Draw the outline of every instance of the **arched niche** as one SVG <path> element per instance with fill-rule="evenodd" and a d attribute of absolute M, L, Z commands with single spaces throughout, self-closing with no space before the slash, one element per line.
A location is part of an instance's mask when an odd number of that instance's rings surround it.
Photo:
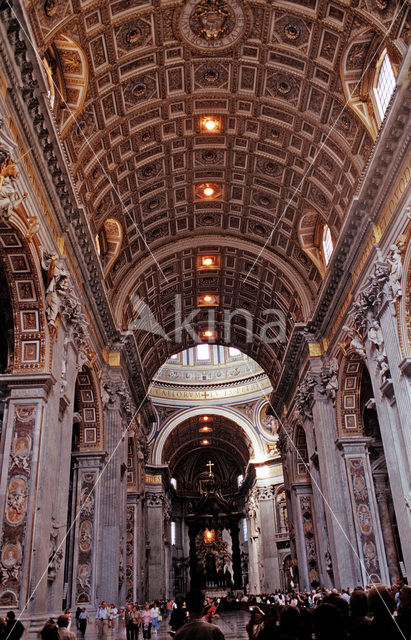
<path fill-rule="evenodd" d="M 104 274 L 106 276 L 120 252 L 123 238 L 123 230 L 121 224 L 113 218 L 107 218 L 101 227 L 96 237 L 97 251 L 100 257 Z"/>
<path fill-rule="evenodd" d="M 13 347 L 7 373 L 17 374 L 28 372 L 33 373 L 46 371 L 49 366 L 49 335 L 45 320 L 44 295 L 44 286 L 39 275 L 38 262 L 38 257 L 34 251 L 34 244 L 27 241 L 27 227 L 14 211 L 8 220 L 2 220 L 0 224 L 0 256 L 10 295 L 10 303 L 13 313 Z"/>
<path fill-rule="evenodd" d="M 73 451 L 91 451 L 100 450 L 104 448 L 103 408 L 101 400 L 100 389 L 96 373 L 93 369 L 83 365 L 82 371 L 77 376 L 75 392 L 75 418 L 73 426 Z"/>
<path fill-rule="evenodd" d="M 324 231 L 327 225 L 325 221 L 320 214 L 314 211 L 310 211 L 302 216 L 298 225 L 298 237 L 301 248 L 315 265 L 323 278 L 325 277 L 326 264 L 323 247 Z"/>
<path fill-rule="evenodd" d="M 352 350 L 349 350 L 340 363 L 339 386 L 339 390 L 337 396 L 337 425 L 339 436 L 356 436 L 363 435 L 364 431 L 364 427 L 362 411 L 361 393 L 363 373 L 365 365 L 359 354 Z"/>
<path fill-rule="evenodd" d="M 297 424 L 294 431 L 294 439 L 293 437 L 294 446 L 291 450 L 293 454 L 293 473 L 294 481 L 305 481 L 310 477 L 308 453 L 307 442 L 305 431 L 302 425 Z"/>
<path fill-rule="evenodd" d="M 88 64 L 86 55 L 78 43 L 65 34 L 60 34 L 46 50 L 43 61 L 49 84 L 49 100 L 59 128 L 60 134 L 65 138 L 70 127 L 76 120 L 83 108 L 88 84 Z"/>
<path fill-rule="evenodd" d="M 377 136 L 381 120 L 374 95 L 374 88 L 379 69 L 381 54 L 387 42 L 370 27 L 357 33 L 353 39 L 349 42 L 341 59 L 341 79 L 348 106 L 358 115 L 369 131 L 374 140 Z M 391 45 L 389 54 L 395 75 L 397 75 L 401 61 L 401 56 L 395 48 Z"/>

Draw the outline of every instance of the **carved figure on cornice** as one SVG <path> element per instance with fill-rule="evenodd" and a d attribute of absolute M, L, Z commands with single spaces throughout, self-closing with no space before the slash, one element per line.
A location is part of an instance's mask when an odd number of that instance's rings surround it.
<path fill-rule="evenodd" d="M 257 503 L 253 495 L 251 495 L 247 503 L 246 507 L 247 511 L 247 515 L 250 523 L 250 531 L 251 537 L 256 538 L 259 534 L 259 528 L 257 525 Z"/>
<path fill-rule="evenodd" d="M 313 379 L 311 375 L 308 375 L 300 385 L 296 397 L 296 407 L 302 419 L 307 419 L 312 420 L 312 411 L 313 391 L 316 384 L 315 380 Z"/>
<path fill-rule="evenodd" d="M 15 182 L 18 177 L 15 163 L 9 155 L 8 158 L 0 163 L 0 218 L 8 219 L 11 215 L 13 211 L 21 201 L 21 199 L 17 192 Z M 0 149 L 0 154 L 2 159 L 4 156 L 4 149 Z"/>
<path fill-rule="evenodd" d="M 279 437 L 277 443 L 277 447 L 280 453 L 284 465 L 286 456 L 288 449 L 289 436 L 285 426 L 280 424 L 280 427 L 278 433 Z"/>
<path fill-rule="evenodd" d="M 387 259 L 387 261 L 390 266 L 389 280 L 391 287 L 393 299 L 395 301 L 402 296 L 402 290 L 401 286 L 402 272 L 401 248 L 398 244 L 394 244 L 390 246 L 390 254 Z"/>
<path fill-rule="evenodd" d="M 55 579 L 58 569 L 60 568 L 63 556 L 63 549 L 58 547 L 58 541 L 59 529 L 63 528 L 66 525 L 57 525 L 55 521 L 54 517 L 52 517 L 52 521 L 49 542 L 49 551 L 48 574 L 48 579 Z"/>
<path fill-rule="evenodd" d="M 339 364 L 337 358 L 334 357 L 329 359 L 325 366 L 323 368 L 321 373 L 320 382 L 319 388 L 320 392 L 327 394 L 327 397 L 331 399 L 334 404 L 339 385 L 338 378 Z"/>
<path fill-rule="evenodd" d="M 362 334 L 365 330 L 367 326 L 367 321 L 368 309 L 361 304 L 357 301 L 354 301 L 350 310 L 349 315 L 352 321 L 352 323 L 356 330 Z"/>
<path fill-rule="evenodd" d="M 375 274 L 370 274 L 368 277 L 368 283 L 361 292 L 359 298 L 360 304 L 364 311 L 365 316 L 369 310 L 374 311 L 374 308 L 382 302 L 383 291 L 380 285 L 380 281 Z"/>
<path fill-rule="evenodd" d="M 344 325 L 342 330 L 346 331 L 350 339 L 350 347 L 354 349 L 362 358 L 366 358 L 366 353 L 364 347 L 361 336 L 358 331 L 356 331 L 352 328 L 351 328 L 346 325 Z"/>
<path fill-rule="evenodd" d="M 123 381 L 117 391 L 117 393 L 120 398 L 120 404 L 127 417 L 131 417 L 134 413 L 135 408 L 131 398 L 130 393 L 126 385 Z"/>
<path fill-rule="evenodd" d="M 377 320 L 373 320 L 370 325 L 368 331 L 368 338 L 374 346 L 375 352 L 375 357 L 378 367 L 380 371 L 381 380 L 383 383 L 387 379 L 389 372 L 389 368 L 386 354 L 384 344 L 384 340 L 381 328 L 379 323 Z"/>
<path fill-rule="evenodd" d="M 327 550 L 325 553 L 325 557 L 326 569 L 327 573 L 332 573 L 333 571 L 332 560 L 331 555 L 328 549 Z"/>
<path fill-rule="evenodd" d="M 69 278 L 63 260 L 59 259 L 56 255 L 45 251 L 41 248 L 41 263 L 43 270 L 47 273 L 46 280 L 46 317 L 50 326 L 55 327 L 55 323 L 63 302 L 64 297 L 67 292 L 69 284 Z"/>

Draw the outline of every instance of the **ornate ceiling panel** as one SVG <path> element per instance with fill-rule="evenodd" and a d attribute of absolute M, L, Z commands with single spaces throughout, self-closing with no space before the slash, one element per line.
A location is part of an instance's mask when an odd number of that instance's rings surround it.
<path fill-rule="evenodd" d="M 207 433 L 202 433 L 198 431 L 204 424 L 199 417 L 191 418 L 182 423 L 172 431 L 164 446 L 163 453 L 163 464 L 169 464 L 170 472 L 177 480 L 177 486 L 181 489 L 182 483 L 189 488 L 196 485 L 196 477 L 207 471 L 206 463 L 211 459 L 214 465 L 213 472 L 226 487 L 237 483 L 237 476 L 244 473 L 251 456 L 252 450 L 251 444 L 241 428 L 225 418 L 213 415 L 210 424 L 213 432 Z M 208 445 L 201 444 L 205 439 L 209 441 Z"/>
<path fill-rule="evenodd" d="M 65 143 L 74 178 L 94 234 L 99 233 L 108 217 L 119 220 L 124 232 L 122 250 L 106 276 L 106 286 L 119 324 L 126 331 L 135 312 L 133 294 L 145 301 L 171 341 L 140 332 L 135 337 L 149 379 L 171 353 L 193 344 L 188 335 L 183 344 L 175 344 L 172 324 L 174 295 L 182 294 L 185 316 L 196 308 L 198 295 L 209 292 L 221 298 L 216 314 L 220 341 L 236 345 L 251 356 L 273 377 L 279 372 L 287 343 L 268 344 L 261 337 L 265 309 L 278 308 L 283 312 L 287 339 L 296 324 L 307 321 L 322 280 L 319 268 L 301 249 L 298 233 L 300 218 L 311 213 L 329 226 L 336 240 L 374 143 L 357 99 L 354 110 L 347 106 L 342 72 L 357 64 L 348 81 L 357 81 L 359 66 L 376 64 L 363 48 L 383 42 L 400 60 L 409 36 L 408 7 L 398 1 L 360 0 L 301 0 L 266 3 L 231 0 L 189 0 L 185 2 L 150 0 L 74 0 L 63 2 L 37 0 L 26 4 L 42 55 L 64 37 L 77 44 L 88 62 L 88 87 L 83 109 L 65 134 Z M 246 344 L 243 325 L 237 320 L 229 340 L 224 338 L 224 310 L 245 309 L 255 316 L 253 344 Z M 219 254 L 222 268 L 202 274 L 197 268 L 196 255 L 201 251 Z M 214 132 L 210 133 L 203 119 L 214 116 Z M 200 312 L 194 321 L 197 329 L 207 325 Z M 202 195 L 205 184 L 215 189 L 212 198 Z"/>

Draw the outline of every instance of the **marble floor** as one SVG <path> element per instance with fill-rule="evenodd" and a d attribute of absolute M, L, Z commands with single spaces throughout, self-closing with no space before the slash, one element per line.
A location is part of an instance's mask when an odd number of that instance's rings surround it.
<path fill-rule="evenodd" d="M 249 613 L 242 611 L 222 613 L 219 618 L 214 621 L 221 629 L 224 634 L 226 640 L 247 640 L 248 636 L 244 627 L 249 619 Z M 167 621 L 162 621 L 159 626 L 158 634 L 152 633 L 151 640 L 171 640 L 169 633 L 170 628 Z M 109 631 L 107 640 L 126 640 L 125 630 L 122 628 L 117 631 Z M 97 633 L 93 624 L 89 624 L 85 636 L 85 640 L 97 640 Z M 140 632 L 137 640 L 142 640 L 142 632 Z"/>

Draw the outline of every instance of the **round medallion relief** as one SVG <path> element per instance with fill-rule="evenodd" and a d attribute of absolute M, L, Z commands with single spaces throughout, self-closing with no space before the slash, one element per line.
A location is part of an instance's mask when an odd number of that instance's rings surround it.
<path fill-rule="evenodd" d="M 243 35 L 246 25 L 246 16 L 243 8 L 238 0 L 188 0 L 179 16 L 179 28 L 182 38 L 191 45 L 204 51 L 211 51 L 231 46 Z"/>

